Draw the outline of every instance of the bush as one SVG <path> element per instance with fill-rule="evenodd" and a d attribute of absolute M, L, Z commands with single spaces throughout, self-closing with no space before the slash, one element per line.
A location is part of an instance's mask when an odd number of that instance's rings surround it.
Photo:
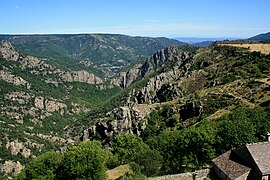
<path fill-rule="evenodd" d="M 47 152 L 32 160 L 29 164 L 15 179 L 21 180 L 34 179 L 46 179 L 51 180 L 56 179 L 59 168 L 62 165 L 63 159 L 64 156 L 62 154 L 54 152 Z"/>

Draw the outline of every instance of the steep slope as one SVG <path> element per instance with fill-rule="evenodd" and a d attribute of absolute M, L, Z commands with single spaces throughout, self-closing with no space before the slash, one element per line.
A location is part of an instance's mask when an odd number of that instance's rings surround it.
<path fill-rule="evenodd" d="M 112 71 L 117 71 L 123 67 L 135 62 L 153 54 L 157 50 L 164 48 L 170 45 L 181 45 L 186 44 L 175 40 L 164 38 L 136 37 L 114 34 L 79 34 L 77 35 L 2 35 L 0 38 L 10 42 L 21 51 L 39 56 L 46 57 L 69 58 L 77 60 L 85 60 L 95 64 L 101 66 L 103 70 Z"/>
<path fill-rule="evenodd" d="M 270 40 L 270 32 L 266 33 L 263 33 L 252 37 L 247 40 Z"/>
<path fill-rule="evenodd" d="M 62 133 L 67 126 L 81 116 L 117 92 L 119 88 L 110 85 L 106 85 L 102 79 L 84 70 L 72 71 L 61 69 L 47 63 L 47 58 L 39 58 L 19 53 L 9 42 L 0 42 L 0 127 L 1 131 L 0 136 L 0 172 L 6 174 L 18 173 L 26 162 L 33 158 L 42 152 L 52 149 L 56 150 L 62 147 L 73 143 L 72 139 L 64 138 Z"/>
<path fill-rule="evenodd" d="M 98 137 L 107 140 L 113 136 L 125 133 L 134 133 L 141 136 L 148 125 L 148 115 L 154 110 L 158 110 L 164 106 L 168 106 L 170 110 L 169 115 L 165 118 L 163 123 L 168 127 L 179 128 L 185 128 L 198 123 L 204 118 L 214 119 L 228 113 L 235 108 L 239 106 L 254 107 L 260 105 L 266 107 L 270 100 L 270 93 L 269 89 L 270 73 L 269 65 L 270 61 L 270 57 L 257 52 L 248 52 L 238 48 L 230 47 L 213 46 L 199 49 L 187 47 L 187 48 L 173 46 L 159 51 L 137 68 L 122 74 L 122 81 L 119 81 L 123 87 L 127 87 L 122 94 L 107 102 L 107 108 L 112 102 L 111 111 L 109 108 L 105 114 L 103 110 L 98 116 L 96 112 L 83 121 L 83 126 L 74 127 L 74 132 L 79 132 L 85 129 L 81 135 L 76 137 L 84 140 Z"/>

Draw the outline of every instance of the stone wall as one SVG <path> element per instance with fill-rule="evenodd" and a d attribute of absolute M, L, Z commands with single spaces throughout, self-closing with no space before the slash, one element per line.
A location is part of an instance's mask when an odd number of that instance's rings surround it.
<path fill-rule="evenodd" d="M 164 176 L 156 177 L 149 178 L 149 180 L 206 180 L 208 179 L 207 176 L 209 174 L 210 170 L 208 169 L 203 169 L 198 171 L 185 173 L 172 175 L 168 175 Z"/>

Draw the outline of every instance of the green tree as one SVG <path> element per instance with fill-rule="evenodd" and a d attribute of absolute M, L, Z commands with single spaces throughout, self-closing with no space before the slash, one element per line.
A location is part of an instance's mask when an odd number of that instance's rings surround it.
<path fill-rule="evenodd" d="M 160 152 L 160 153 L 163 158 L 163 164 L 161 170 L 162 174 L 177 173 L 181 172 L 180 171 L 181 160 L 182 156 L 180 152 L 182 152 L 183 148 L 179 146 L 176 145 L 181 135 L 180 131 L 163 131 L 162 133 L 147 140 L 147 144 L 149 145 L 151 149 L 155 149 Z"/>
<path fill-rule="evenodd" d="M 163 159 L 159 152 L 156 150 L 152 150 L 149 148 L 145 149 L 144 149 L 136 154 L 135 153 L 135 157 L 136 157 L 134 161 L 140 166 L 141 170 L 142 173 L 149 177 L 149 176 L 153 176 L 158 174 L 160 169 L 162 165 Z"/>
<path fill-rule="evenodd" d="M 269 117 L 270 114 L 267 113 L 267 108 L 258 107 L 254 109 L 250 109 L 248 112 L 248 116 L 250 121 L 252 122 L 255 127 L 256 132 L 256 136 L 262 140 L 265 140 L 261 138 L 266 135 L 270 130 L 270 124 Z"/>
<path fill-rule="evenodd" d="M 192 168 L 199 169 L 203 167 L 205 165 L 211 162 L 211 161 L 215 156 L 215 152 L 214 145 L 216 141 L 216 136 L 214 128 L 208 125 L 202 125 L 202 126 L 190 128 L 182 132 L 182 136 L 176 144 L 176 146 L 178 146 L 182 147 L 181 156 L 182 158 L 180 162 L 186 167 L 188 168 Z"/>
<path fill-rule="evenodd" d="M 59 153 L 55 152 L 47 152 L 43 154 L 32 160 L 29 164 L 15 179 L 20 180 L 36 179 L 47 180 L 52 180 L 57 179 L 57 172 L 62 164 L 63 160 L 63 155 Z"/>
<path fill-rule="evenodd" d="M 88 141 L 80 143 L 78 146 L 74 146 L 70 148 L 68 152 L 65 153 L 63 168 L 63 172 L 61 174 L 65 175 L 61 178 L 68 179 L 78 179 L 101 180 L 105 179 L 106 165 L 107 163 L 113 159 L 112 156 L 113 156 L 109 150 L 103 148 L 100 142 L 98 141 Z"/>
<path fill-rule="evenodd" d="M 121 163 L 127 163 L 132 162 L 136 159 L 135 154 L 136 154 L 145 149 L 149 149 L 149 146 L 145 144 L 141 138 L 133 134 L 125 134 L 120 136 L 115 139 L 112 145 L 112 149 L 114 154 L 118 155 L 119 159 Z"/>
<path fill-rule="evenodd" d="M 238 147 L 244 145 L 248 143 L 252 143 L 257 141 L 256 133 L 256 129 L 254 125 L 250 120 L 248 116 L 248 111 L 244 108 L 237 108 L 233 113 L 228 116 L 226 116 L 222 118 L 222 122 L 220 126 L 220 130 L 219 135 L 221 139 L 220 149 L 223 153 L 224 152 L 233 148 Z"/>
<path fill-rule="evenodd" d="M 152 150 L 148 145 L 143 142 L 141 138 L 133 134 L 126 134 L 116 138 L 116 139 L 113 143 L 112 148 L 113 146 L 113 152 L 118 156 L 121 163 L 130 163 L 134 162 L 139 165 L 140 168 L 142 173 L 148 176 L 152 176 L 158 174 L 160 168 L 161 168 L 163 160 L 161 155 L 160 154 L 157 150 Z"/>

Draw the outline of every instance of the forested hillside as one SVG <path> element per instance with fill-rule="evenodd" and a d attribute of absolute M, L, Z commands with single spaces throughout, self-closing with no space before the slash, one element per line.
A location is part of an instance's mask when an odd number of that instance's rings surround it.
<path fill-rule="evenodd" d="M 118 72 L 123 68 L 143 60 L 147 57 L 151 55 L 156 51 L 171 45 L 182 45 L 186 44 L 175 40 L 165 38 L 135 37 L 117 34 L 86 34 L 70 35 L 0 35 L 0 40 L 4 40 L 12 43 L 14 47 L 23 52 L 29 54 L 36 56 L 54 58 L 51 63 L 72 69 L 80 67 L 80 68 L 85 67 L 100 75 L 107 76 L 113 75 L 113 72 Z"/>
<path fill-rule="evenodd" d="M 121 178 L 142 178 L 160 175 L 178 173 L 210 167 L 211 160 L 227 150 L 248 143 L 263 141 L 269 129 L 270 75 L 270 56 L 259 52 L 250 52 L 242 48 L 216 45 L 204 48 L 188 46 L 170 46 L 158 51 L 143 61 L 123 71 L 118 76 L 107 81 L 85 70 L 68 70 L 53 66 L 50 62 L 54 59 L 38 58 L 20 53 L 8 43 L 3 43 L 1 47 L 1 80 L 3 84 L 1 91 L 3 95 L 1 108 L 3 113 L 0 126 L 3 130 L 1 152 L 1 167 L 3 177 L 11 176 L 21 171 L 16 179 L 104 179 L 107 171 L 121 165 L 129 164 L 129 171 Z M 61 147 L 61 152 L 46 152 L 50 149 L 58 151 Z"/>

